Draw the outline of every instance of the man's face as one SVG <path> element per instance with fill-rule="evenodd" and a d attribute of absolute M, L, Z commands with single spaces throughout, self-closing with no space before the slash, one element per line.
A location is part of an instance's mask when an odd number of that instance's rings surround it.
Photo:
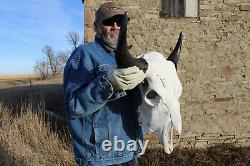
<path fill-rule="evenodd" d="M 103 21 L 103 22 L 98 24 L 96 28 L 96 32 L 98 37 L 101 37 L 106 45 L 114 49 L 115 49 L 117 45 L 119 32 L 120 30 L 120 26 L 122 21 L 122 17 L 120 16 L 115 16 L 108 19 Z"/>

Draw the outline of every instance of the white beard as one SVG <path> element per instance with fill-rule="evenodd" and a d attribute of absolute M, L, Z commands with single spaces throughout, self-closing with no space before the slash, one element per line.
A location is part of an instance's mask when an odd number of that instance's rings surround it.
<path fill-rule="evenodd" d="M 117 34 L 116 38 L 112 39 L 111 36 L 111 34 L 110 33 L 106 33 L 104 32 L 100 29 L 99 29 L 96 34 L 97 34 L 97 36 L 101 38 L 106 46 L 107 46 L 113 49 L 116 49 L 118 41 L 118 36 Z"/>
<path fill-rule="evenodd" d="M 109 34 L 104 35 L 103 33 L 103 40 L 106 45 L 114 49 L 117 47 L 118 39 L 118 35 L 116 39 L 112 39 L 110 35 L 111 34 Z"/>

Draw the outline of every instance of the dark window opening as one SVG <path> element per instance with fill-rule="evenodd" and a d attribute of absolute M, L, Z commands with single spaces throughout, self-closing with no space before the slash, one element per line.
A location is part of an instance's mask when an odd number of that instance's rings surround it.
<path fill-rule="evenodd" d="M 163 17 L 198 17 L 198 0 L 161 0 L 160 3 L 160 16 Z"/>

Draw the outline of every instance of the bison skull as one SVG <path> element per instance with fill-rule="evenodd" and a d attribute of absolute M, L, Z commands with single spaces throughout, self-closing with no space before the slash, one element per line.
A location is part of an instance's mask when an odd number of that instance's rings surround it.
<path fill-rule="evenodd" d="M 159 137 L 164 147 L 164 151 L 169 154 L 173 151 L 173 126 L 180 135 L 182 128 L 180 111 L 180 107 L 178 99 L 181 96 L 182 88 L 181 84 L 177 75 L 174 63 L 165 59 L 161 53 L 155 52 L 150 52 L 140 56 L 142 58 L 146 60 L 148 64 L 148 69 L 146 72 L 146 78 L 143 84 L 141 84 L 140 88 L 142 95 L 143 100 L 141 105 L 139 106 L 139 110 L 141 115 L 143 128 L 144 128 L 145 132 L 152 132 L 156 133 Z"/>
<path fill-rule="evenodd" d="M 124 68 L 133 66 L 137 66 L 137 67 L 145 72 L 146 76 L 144 83 L 140 85 L 140 89 L 142 94 L 143 99 L 141 104 L 138 108 L 142 118 L 142 124 L 146 132 L 155 132 L 159 136 L 164 147 L 165 152 L 169 154 L 173 149 L 173 128 L 175 128 L 180 135 L 182 127 L 181 119 L 179 102 L 178 100 L 180 96 L 182 91 L 182 87 L 176 72 L 177 64 L 180 54 L 181 47 L 182 43 L 182 33 L 180 33 L 178 41 L 175 48 L 166 60 L 163 55 L 157 52 L 150 52 L 135 58 L 129 51 L 127 43 L 127 31 L 128 15 L 126 11 L 122 23 L 119 34 L 117 47 L 115 51 L 116 55 L 115 56 L 118 68 Z"/>

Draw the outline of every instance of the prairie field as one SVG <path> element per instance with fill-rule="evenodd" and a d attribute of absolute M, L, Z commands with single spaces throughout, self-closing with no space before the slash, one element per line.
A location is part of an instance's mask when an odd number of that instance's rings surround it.
<path fill-rule="evenodd" d="M 60 75 L 50 78 L 49 78 L 45 80 L 40 80 L 39 76 L 35 74 L 28 74 L 24 75 L 25 74 L 21 75 L 0 75 L 0 89 L 11 87 L 22 86 L 32 85 L 37 84 L 50 84 L 61 83 L 62 81 L 62 76 Z"/>
<path fill-rule="evenodd" d="M 21 166 L 46 165 L 51 166 L 60 165 L 75 166 L 74 157 L 71 145 L 71 139 L 68 128 L 66 124 L 63 108 L 63 95 L 62 78 L 60 76 L 46 80 L 39 80 L 36 76 L 32 77 L 28 76 L 12 76 L 6 77 L 0 76 L 0 161 L 0 165 L 7 166 Z M 156 137 L 148 135 L 147 138 L 151 140 L 146 152 L 139 160 L 141 166 L 190 165 L 226 165 L 250 165 L 250 147 L 239 147 L 232 144 L 216 144 L 203 149 L 199 149 L 192 147 L 183 147 L 177 146 L 170 155 L 165 154 Z"/>

